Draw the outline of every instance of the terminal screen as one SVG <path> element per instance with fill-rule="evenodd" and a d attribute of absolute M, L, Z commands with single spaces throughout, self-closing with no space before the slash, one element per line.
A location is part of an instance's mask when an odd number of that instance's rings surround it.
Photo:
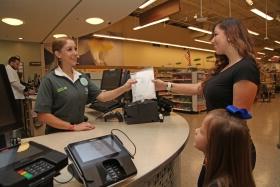
<path fill-rule="evenodd" d="M 115 141 L 110 137 L 112 136 L 108 136 L 102 139 L 94 139 L 90 141 L 79 144 L 74 147 L 79 156 L 82 161 L 82 162 L 86 162 L 90 161 L 107 156 L 112 154 L 117 153 L 121 151 L 121 149 Z"/>

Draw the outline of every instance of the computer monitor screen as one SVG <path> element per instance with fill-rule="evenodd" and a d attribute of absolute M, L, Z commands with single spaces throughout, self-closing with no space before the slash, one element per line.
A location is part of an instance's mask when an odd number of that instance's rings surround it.
<path fill-rule="evenodd" d="M 20 111 L 18 111 L 16 101 L 14 97 L 10 83 L 7 74 L 4 64 L 0 64 L 0 101 L 1 105 L 0 110 L 0 133 L 4 133 L 21 127 L 22 126 L 20 118 L 20 116 L 16 114 Z"/>
<path fill-rule="evenodd" d="M 103 73 L 101 83 L 101 90 L 112 90 L 120 86 L 121 85 L 122 73 L 122 69 L 116 69 L 112 70 L 104 70 Z"/>
<path fill-rule="evenodd" d="M 130 80 L 130 71 L 128 70 L 123 70 L 122 77 L 121 85 L 122 85 L 126 83 L 129 78 Z M 131 90 L 123 94 L 123 98 L 125 103 L 129 103 L 132 102 L 132 92 Z"/>

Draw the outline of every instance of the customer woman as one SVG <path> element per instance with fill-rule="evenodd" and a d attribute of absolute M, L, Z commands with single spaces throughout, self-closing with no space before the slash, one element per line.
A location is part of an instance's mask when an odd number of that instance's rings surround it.
<path fill-rule="evenodd" d="M 127 91 L 131 89 L 131 85 L 137 81 L 129 80 L 122 86 L 113 90 L 107 91 L 102 91 L 95 86 L 89 79 L 88 77 L 75 70 L 74 67 L 77 63 L 78 54 L 75 42 L 70 38 L 65 38 L 59 38 L 53 41 L 52 48 L 54 54 L 58 62 L 58 66 L 47 75 L 44 78 L 39 88 L 35 106 L 35 110 L 38 114 L 39 121 L 46 123 L 46 134 L 62 131 L 75 131 L 90 130 L 94 128 L 94 124 L 84 121 L 85 105 L 96 99 L 104 102 L 116 98 Z"/>
<path fill-rule="evenodd" d="M 204 95 L 206 102 L 207 112 L 215 109 L 224 108 L 228 105 L 233 105 L 239 108 L 243 108 L 250 111 L 255 99 L 260 81 L 260 73 L 254 57 L 254 51 L 252 42 L 247 30 L 241 22 L 234 18 L 227 18 L 218 23 L 214 26 L 212 39 L 211 41 L 214 46 L 216 53 L 221 60 L 216 66 L 210 76 L 205 81 L 194 84 L 190 84 L 168 83 L 161 80 L 155 80 L 156 90 L 162 90 L 166 89 L 176 93 L 182 93 L 187 95 L 202 94 Z M 256 155 L 254 147 L 252 143 L 252 165 L 254 169 Z M 198 186 L 202 186 L 203 182 L 203 177 L 205 172 L 205 168 L 203 168 L 198 182 Z"/>

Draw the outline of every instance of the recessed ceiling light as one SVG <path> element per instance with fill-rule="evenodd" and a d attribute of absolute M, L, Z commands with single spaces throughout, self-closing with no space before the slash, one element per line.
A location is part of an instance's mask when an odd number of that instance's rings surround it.
<path fill-rule="evenodd" d="M 86 22 L 90 24 L 97 25 L 102 23 L 105 21 L 103 19 L 96 17 L 92 18 L 90 18 L 86 19 Z"/>
<path fill-rule="evenodd" d="M 213 53 L 216 51 L 208 49 L 200 48 L 189 46 L 178 45 L 176 44 L 166 43 L 154 41 L 145 40 L 130 38 L 121 37 L 117 36 L 113 36 L 100 34 L 93 34 L 94 37 L 105 38 L 120 40 L 129 41 L 144 43 L 147 43 L 159 45 L 169 46 L 178 48 L 189 49 L 197 50 L 202 51 L 213 52 Z"/>
<path fill-rule="evenodd" d="M 194 40 L 194 41 L 203 43 L 212 44 L 211 42 L 203 40 L 195 39 Z"/>
<path fill-rule="evenodd" d="M 274 18 L 257 9 L 256 8 L 252 8 L 254 9 L 249 10 L 261 17 L 270 21 L 271 20 L 275 19 Z"/>
<path fill-rule="evenodd" d="M 272 51 L 274 51 L 274 49 L 273 48 L 265 47 L 264 48 L 264 49 Z"/>
<path fill-rule="evenodd" d="M 145 8 L 156 1 L 157 0 L 149 0 L 147 1 L 138 8 L 143 9 Z"/>
<path fill-rule="evenodd" d="M 250 34 L 258 36 L 259 34 L 259 33 L 252 31 L 248 29 L 248 33 L 250 33 Z"/>
<path fill-rule="evenodd" d="M 278 44 L 280 44 L 280 41 L 275 40 L 274 42 Z"/>
<path fill-rule="evenodd" d="M 170 20 L 170 19 L 171 18 L 167 17 L 165 18 L 151 22 L 147 24 L 140 26 L 134 27 L 133 30 L 138 30 L 149 26 L 157 24 L 163 22 Z"/>
<path fill-rule="evenodd" d="M 246 3 L 251 6 L 253 5 L 253 0 L 246 0 Z"/>
<path fill-rule="evenodd" d="M 67 37 L 67 35 L 65 34 L 54 34 L 53 37 L 56 38 Z"/>
<path fill-rule="evenodd" d="M 14 26 L 18 26 L 23 24 L 23 21 L 19 19 L 13 18 L 2 18 L 2 22 L 6 23 L 6 24 Z"/>
<path fill-rule="evenodd" d="M 261 52 L 256 52 L 261 55 L 265 55 L 265 53 Z"/>
<path fill-rule="evenodd" d="M 208 34 L 212 34 L 212 32 L 204 29 L 196 28 L 198 27 L 188 26 L 188 29 L 193 30 L 200 32 L 207 33 Z"/>
<path fill-rule="evenodd" d="M 23 38 L 21 37 L 17 38 L 20 40 L 23 40 Z"/>

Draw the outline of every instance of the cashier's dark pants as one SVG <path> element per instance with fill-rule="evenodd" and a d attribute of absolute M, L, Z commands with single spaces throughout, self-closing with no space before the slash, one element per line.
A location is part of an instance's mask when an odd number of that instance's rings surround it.
<path fill-rule="evenodd" d="M 198 180 L 197 186 L 199 187 L 203 187 L 204 180 L 206 172 L 206 168 L 204 164 L 203 164 Z M 251 148 L 251 155 L 252 169 L 256 168 L 255 167 L 256 159 L 256 150 L 254 145 L 252 141 Z"/>

